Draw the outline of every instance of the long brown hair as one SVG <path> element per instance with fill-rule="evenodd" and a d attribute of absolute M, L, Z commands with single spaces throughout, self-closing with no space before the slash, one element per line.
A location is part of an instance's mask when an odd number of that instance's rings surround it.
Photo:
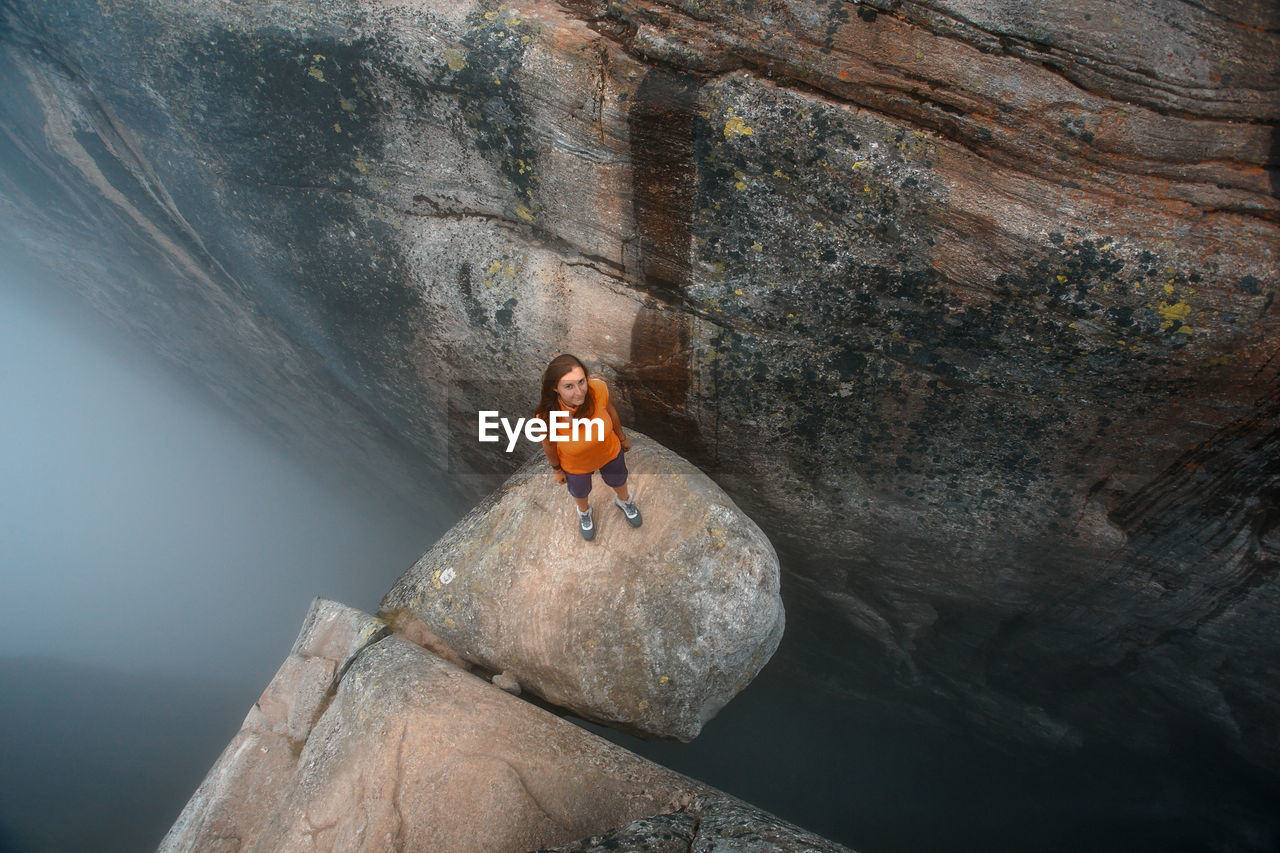
<path fill-rule="evenodd" d="M 582 368 L 586 379 L 590 380 L 590 374 L 586 367 L 577 357 L 566 353 L 558 356 L 552 360 L 544 372 L 541 385 L 541 395 L 536 412 L 536 418 L 544 419 L 553 408 L 558 408 L 559 404 L 557 388 L 560 379 L 575 368 Z M 589 416 L 594 411 L 595 401 L 593 391 L 588 381 L 585 398 L 580 406 L 570 414 L 572 418 Z"/>

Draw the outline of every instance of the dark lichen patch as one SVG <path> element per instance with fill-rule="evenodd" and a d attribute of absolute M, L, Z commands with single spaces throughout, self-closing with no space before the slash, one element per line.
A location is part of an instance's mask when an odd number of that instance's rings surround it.
<path fill-rule="evenodd" d="M 824 50 L 829 51 L 834 47 L 834 39 L 841 26 L 848 23 L 850 19 L 847 7 L 846 0 L 834 0 L 827 5 L 826 18 L 826 24 L 824 34 Z"/>
<path fill-rule="evenodd" d="M 202 151 L 201 170 L 187 170 L 163 158 L 159 165 L 171 174 L 167 187 L 207 247 L 256 304 L 315 355 L 341 384 L 389 422 L 415 422 L 419 402 L 399 389 L 415 387 L 403 355 L 412 345 L 418 300 L 395 228 L 366 200 L 385 146 L 379 117 L 386 112 L 383 81 L 393 76 L 394 58 L 373 38 L 303 37 L 296 33 L 262 29 L 250 35 L 230 30 L 192 33 L 156 82 L 170 100 L 194 110 L 203 139 L 173 139 L 173 151 Z M 226 199 L 223 204 L 209 204 L 209 186 Z M 280 281 L 296 282 L 293 287 L 278 287 Z"/>
<path fill-rule="evenodd" d="M 505 367 L 516 368 L 520 343 L 518 315 L 519 295 L 518 290 L 525 273 L 525 258 L 521 252 L 508 249 L 480 264 L 464 261 L 459 264 L 456 274 L 457 296 L 470 328 L 479 334 L 474 343 L 483 346 L 490 356 Z"/>
<path fill-rule="evenodd" d="M 1172 399 L 1194 392 L 1184 376 L 1157 365 L 1180 364 L 1197 345 L 1198 325 L 1231 332 L 1199 290 L 1220 273 L 1167 246 L 1064 231 L 1035 246 L 988 291 L 942 277 L 932 262 L 939 240 L 955 238 L 946 221 L 946 189 L 933 171 L 935 140 L 882 119 L 821 102 L 744 77 L 727 79 L 703 90 L 704 111 L 694 129 L 699 178 L 694 217 L 695 278 L 685 295 L 714 326 L 697 342 L 695 362 L 703 378 L 697 396 L 721 423 L 758 432 L 799 471 L 834 467 L 855 473 L 870 491 L 902 498 L 938 523 L 966 525 L 997 518 L 1045 533 L 1064 530 L 1081 510 L 1081 494 L 1063 486 L 1093 476 L 1079 460 L 1140 416 L 1124 410 L 1129 398 Z M 719 452 L 720 465 L 744 458 L 732 449 Z M 733 443 L 735 437 L 722 427 L 710 441 Z M 1099 418 L 1114 416 L 1116 424 L 1102 427 Z"/>
<path fill-rule="evenodd" d="M 504 183 L 513 190 L 510 214 L 523 222 L 534 223 L 540 211 L 538 159 L 520 78 L 526 48 L 536 32 L 530 23 L 520 18 L 517 10 L 505 4 L 483 4 L 467 18 L 468 27 L 459 49 L 446 50 L 443 60 L 435 66 L 434 72 L 441 88 L 456 95 L 465 121 L 475 134 L 474 144 L 498 170 Z"/>
<path fill-rule="evenodd" d="M 383 106 L 373 84 L 382 53 L 372 39 L 301 38 L 293 33 L 261 31 L 251 36 L 228 30 L 194 37 L 172 69 L 168 85 L 204 95 L 192 103 L 197 119 L 218 142 L 227 159 L 243 164 L 245 178 L 265 184 L 330 187 L 355 191 L 381 148 L 377 117 Z"/>

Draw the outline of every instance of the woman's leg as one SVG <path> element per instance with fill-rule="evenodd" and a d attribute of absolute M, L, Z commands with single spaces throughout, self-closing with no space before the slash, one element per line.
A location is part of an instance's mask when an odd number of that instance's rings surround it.
<path fill-rule="evenodd" d="M 639 510 L 632 501 L 628 483 L 628 472 L 625 464 L 623 451 L 620 450 L 616 457 L 600 469 L 602 478 L 615 492 L 617 496 L 615 501 L 625 516 L 628 524 L 634 528 L 642 525 L 642 519 Z"/>
<path fill-rule="evenodd" d="M 569 492 L 580 512 L 585 513 L 589 506 L 587 497 L 592 489 L 592 474 L 581 475 L 566 472 L 566 484 Z"/>
<path fill-rule="evenodd" d="M 618 454 L 611 460 L 599 469 L 603 481 L 613 489 L 620 500 L 627 503 L 630 499 L 628 484 L 628 473 L 625 463 L 624 452 L 620 449 Z"/>

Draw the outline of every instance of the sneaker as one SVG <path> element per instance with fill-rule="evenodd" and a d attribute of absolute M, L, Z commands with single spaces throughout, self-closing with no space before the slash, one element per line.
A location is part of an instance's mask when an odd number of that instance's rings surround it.
<path fill-rule="evenodd" d="M 627 521 L 632 527 L 639 527 L 642 523 L 642 518 L 639 511 L 634 504 L 634 498 L 625 502 L 615 496 L 615 504 L 622 510 Z"/>
<path fill-rule="evenodd" d="M 592 517 L 592 510 L 589 508 L 586 513 L 578 512 L 580 533 L 584 539 L 589 541 L 593 539 L 595 532 Z"/>

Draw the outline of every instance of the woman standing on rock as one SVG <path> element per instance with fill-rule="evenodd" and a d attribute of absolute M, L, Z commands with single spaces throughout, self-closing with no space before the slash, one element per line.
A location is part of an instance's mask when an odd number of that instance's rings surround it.
<path fill-rule="evenodd" d="M 630 441 L 622 431 L 619 415 L 611 402 L 606 384 L 598 378 L 588 378 L 585 366 L 574 355 L 562 354 L 551 361 L 542 378 L 541 397 L 535 416 L 551 426 L 550 413 L 557 410 L 567 411 L 570 419 L 603 419 L 605 426 L 603 440 L 596 440 L 596 430 L 586 429 L 577 434 L 578 440 L 543 440 L 542 444 L 557 483 L 565 483 L 578 508 L 580 534 L 587 540 L 594 539 L 595 529 L 587 497 L 592 487 L 592 475 L 598 470 L 602 478 L 616 493 L 615 502 L 631 525 L 638 528 L 643 520 L 629 493 L 624 451 L 630 450 Z"/>

